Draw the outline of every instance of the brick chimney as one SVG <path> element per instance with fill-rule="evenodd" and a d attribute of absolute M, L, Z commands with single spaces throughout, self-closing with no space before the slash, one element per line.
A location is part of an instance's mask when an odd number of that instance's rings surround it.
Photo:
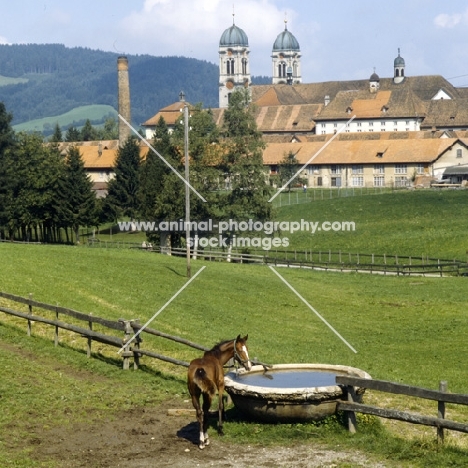
<path fill-rule="evenodd" d="M 130 92 L 128 65 L 128 59 L 124 56 L 120 56 L 117 61 L 118 79 L 118 113 L 129 123 L 131 123 Z M 119 117 L 119 146 L 123 146 L 125 142 L 131 134 L 131 130 Z"/>

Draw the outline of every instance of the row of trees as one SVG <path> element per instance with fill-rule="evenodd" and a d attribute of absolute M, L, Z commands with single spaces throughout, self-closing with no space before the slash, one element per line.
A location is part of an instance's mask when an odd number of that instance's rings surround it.
<path fill-rule="evenodd" d="M 0 102 L 0 235 L 4 238 L 18 238 L 51 242 L 71 239 L 70 229 L 77 240 L 79 226 L 96 226 L 107 220 L 115 221 L 123 216 L 133 219 L 177 221 L 185 218 L 185 183 L 150 149 L 144 158 L 140 158 L 140 146 L 137 139 L 131 138 L 118 150 L 114 178 L 109 182 L 107 198 L 100 200 L 96 199 L 77 146 L 71 147 L 65 156 L 61 155 L 57 142 L 44 145 L 40 134 L 13 133 L 10 125 L 12 117 Z M 231 219 L 239 221 L 251 219 L 265 221 L 271 217 L 273 211 L 269 202 L 271 190 L 264 171 L 262 155 L 264 144 L 249 105 L 248 93 L 239 91 L 233 94 L 229 108 L 225 111 L 223 127 L 219 128 L 215 125 L 211 112 L 198 106 L 191 109 L 190 128 L 190 184 L 207 200 L 206 204 L 195 195 L 191 195 L 191 217 L 192 221 Z M 184 126 L 181 118 L 173 132 L 169 132 L 166 124 L 162 118 L 157 125 L 153 146 L 175 170 L 183 175 L 184 153 Z M 183 243 L 183 232 L 171 234 L 173 244 Z"/>

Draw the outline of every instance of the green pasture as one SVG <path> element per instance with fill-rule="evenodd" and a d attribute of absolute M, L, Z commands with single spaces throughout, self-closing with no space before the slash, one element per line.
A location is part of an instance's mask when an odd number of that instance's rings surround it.
<path fill-rule="evenodd" d="M 353 352 L 266 266 L 191 261 L 193 274 L 205 266 L 200 275 L 152 322 L 151 327 L 209 346 L 220 340 L 248 333 L 251 357 L 269 363 L 304 363 L 314 362 L 349 365 L 364 369 L 376 378 L 436 389 L 440 380 L 447 380 L 450 392 L 468 393 L 468 372 L 466 368 L 467 277 L 416 278 L 318 272 L 293 269 L 277 269 L 278 273 L 304 297 L 358 352 Z M 144 368 L 140 371 L 121 372 L 116 349 L 99 347 L 99 354 L 88 360 L 84 352 L 86 340 L 63 334 L 62 345 L 55 349 L 53 342 L 53 330 L 33 325 L 33 338 L 27 338 L 25 323 L 2 314 L 0 320 L 0 362 L 4 372 L 0 385 L 3 408 L 0 423 L 10 434 L 1 443 L 0 462 L 14 461 L 13 466 L 33 466 L 27 447 L 20 450 L 22 437 L 31 437 L 28 414 L 32 413 L 37 424 L 46 428 L 65 423 L 64 407 L 78 420 L 89 411 L 96 411 L 97 418 L 110 415 L 120 407 L 152 405 L 176 393 L 186 399 L 185 368 L 143 358 Z M 147 322 L 187 281 L 185 260 L 137 250 L 123 249 L 92 249 L 83 247 L 0 244 L 0 290 L 23 296 L 31 293 L 36 300 L 64 306 L 110 319 L 127 318 Z M 444 449 L 434 444 L 435 435 L 430 441 L 403 437 L 387 431 L 377 420 L 365 417 L 357 435 L 350 437 L 342 426 L 331 420 L 324 425 L 276 426 L 247 423 L 241 420 L 226 424 L 227 440 L 267 444 L 309 440 L 361 449 L 373 456 L 386 458 L 390 466 L 465 466 L 468 452 L 450 443 L 450 435 Z M 199 355 L 197 351 L 162 339 L 145 337 L 144 346 L 163 354 L 187 361 Z M 62 369 L 68 365 L 91 378 L 76 379 Z M 456 417 L 466 421 L 468 411 L 461 410 Z M 27 355 L 39 354 L 43 359 L 31 361 Z M 136 386 L 138 392 L 128 392 Z"/>
<path fill-rule="evenodd" d="M 355 223 L 355 231 L 317 231 L 313 234 L 301 230 L 293 234 L 283 233 L 290 241 L 290 248 L 294 249 L 331 250 L 335 251 L 408 256 L 466 260 L 468 249 L 468 190 L 431 190 L 402 190 L 373 194 L 353 195 L 336 197 L 337 191 L 331 194 L 337 198 L 316 198 L 314 202 L 309 192 L 307 203 L 294 204 L 277 208 L 276 219 L 287 221 L 298 221 L 302 219 L 322 223 L 351 221 Z"/>
<path fill-rule="evenodd" d="M 220 340 L 248 333 L 251 356 L 267 363 L 319 362 L 360 367 L 376 378 L 436 389 L 440 380 L 447 380 L 450 392 L 468 393 L 468 372 L 465 366 L 467 321 L 467 278 L 400 277 L 281 269 L 275 270 L 324 317 L 356 350 L 355 354 L 266 266 L 191 261 L 193 275 L 205 265 L 206 269 L 151 323 L 151 327 L 209 346 Z M 5 371 L 0 387 L 3 409 L 0 416 L 0 425 L 8 435 L 0 440 L 0 466 L 36 466 L 29 453 L 33 445 L 22 443 L 38 431 L 85 418 L 89 410 L 99 418 L 109 418 L 120 409 L 156 404 L 175 394 L 187 399 L 184 368 L 144 358 L 142 371 L 123 372 L 115 349 L 95 344 L 93 359 L 86 359 L 84 339 L 61 332 L 61 346 L 54 348 L 53 329 L 33 325 L 33 338 L 27 338 L 24 321 L 0 315 L 0 364 Z M 89 248 L 84 246 L 47 246 L 0 243 L 0 290 L 46 302 L 112 319 L 127 318 L 146 322 L 187 282 L 185 260 L 136 249 Z M 342 197 L 311 195 L 310 189 L 302 203 L 278 206 L 274 218 L 279 221 L 355 221 L 355 232 L 281 233 L 290 240 L 290 250 L 301 249 L 432 257 L 465 260 L 467 249 L 468 191 L 399 191 Z M 275 426 L 250 423 L 233 418 L 226 426 L 226 440 L 265 445 L 309 441 L 361 450 L 393 467 L 466 467 L 468 453 L 466 437 L 449 433 L 443 449 L 435 443 L 435 429 L 429 439 L 412 432 L 414 426 L 404 425 L 404 433 L 390 431 L 380 420 L 361 416 L 359 432 L 351 438 L 335 418 L 322 424 Z M 200 354 L 195 350 L 162 339 L 145 337 L 144 346 L 165 355 L 188 361 Z M 104 226 L 95 235 L 101 240 L 142 243 L 145 233 L 121 233 Z M 393 407 L 420 411 L 419 404 L 394 397 Z M 468 410 L 451 408 L 447 416 L 462 422 L 468 419 Z M 421 405 L 428 415 L 436 415 L 435 405 Z M 372 404 L 379 401 L 375 394 L 368 394 Z"/>
<path fill-rule="evenodd" d="M 439 259 L 468 261 L 468 190 L 414 190 L 376 191 L 367 189 L 344 192 L 336 190 L 315 190 L 309 189 L 308 193 L 296 192 L 282 194 L 283 204 L 275 209 L 275 222 L 298 222 L 302 220 L 317 223 L 320 228 L 323 222 L 354 222 L 355 230 L 332 231 L 317 230 L 313 233 L 302 230 L 292 233 L 281 231 L 280 236 L 289 240 L 288 250 L 324 252 L 330 251 L 357 254 L 369 254 L 393 256 L 411 256 L 416 259 L 424 257 Z M 103 226 L 95 232 L 96 238 L 103 242 L 128 242 L 141 243 L 145 238 L 145 232 L 120 232 L 117 225 Z M 93 229 L 82 229 L 82 240 L 92 236 Z M 298 203 L 286 204 L 286 199 L 290 196 L 293 202 L 297 196 Z M 251 253 L 268 253 L 266 250 Z M 275 254 L 272 248 L 271 255 Z"/>
<path fill-rule="evenodd" d="M 47 129 L 54 129 L 57 122 L 62 129 L 71 125 L 75 122 L 83 122 L 88 119 L 92 122 L 102 120 L 111 115 L 115 117 L 117 116 L 117 112 L 112 106 L 106 105 L 88 105 L 77 107 L 61 115 L 42 118 L 33 120 L 12 126 L 16 132 L 22 131 L 31 132 L 41 132 Z"/>
<path fill-rule="evenodd" d="M 3 86 L 28 83 L 26 82 L 30 81 L 26 78 L 17 78 L 4 76 L 0 75 L 0 87 Z"/>

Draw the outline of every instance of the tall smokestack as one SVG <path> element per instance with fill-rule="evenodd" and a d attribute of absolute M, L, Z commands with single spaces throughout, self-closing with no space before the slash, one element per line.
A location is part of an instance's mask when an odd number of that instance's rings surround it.
<path fill-rule="evenodd" d="M 118 77 L 118 113 L 129 123 L 131 123 L 130 96 L 130 91 L 128 67 L 128 59 L 124 56 L 120 56 L 117 61 Z M 131 134 L 131 129 L 119 117 L 119 146 L 123 146 L 125 142 Z"/>

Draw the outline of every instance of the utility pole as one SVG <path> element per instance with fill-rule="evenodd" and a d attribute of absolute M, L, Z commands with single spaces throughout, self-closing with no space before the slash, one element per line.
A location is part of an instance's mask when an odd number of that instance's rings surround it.
<path fill-rule="evenodd" d="M 184 103 L 183 111 L 184 115 L 184 146 L 185 168 L 185 178 L 186 182 L 185 187 L 185 220 L 186 242 L 187 277 L 187 278 L 191 278 L 190 251 L 190 198 L 189 173 L 189 156 L 188 152 L 189 148 L 189 127 L 188 122 L 189 116 L 188 112 L 189 110 L 186 102 L 185 101 L 185 95 L 182 90 L 179 95 L 180 101 Z"/>

